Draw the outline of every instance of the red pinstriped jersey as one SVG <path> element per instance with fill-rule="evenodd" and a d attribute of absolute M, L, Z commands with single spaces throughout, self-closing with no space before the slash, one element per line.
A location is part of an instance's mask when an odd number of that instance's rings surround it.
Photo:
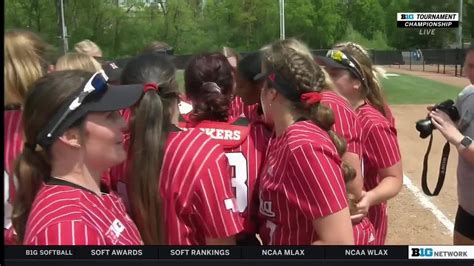
<path fill-rule="evenodd" d="M 229 110 L 229 120 L 233 120 L 244 115 L 244 112 L 248 112 L 252 110 L 253 109 L 247 109 L 244 105 L 242 99 L 238 96 L 234 96 L 231 102 Z M 181 95 L 180 97 L 179 110 L 181 117 L 184 121 L 190 121 L 190 113 L 191 115 L 193 109 L 191 100 L 186 97 L 187 96 Z"/>
<path fill-rule="evenodd" d="M 235 235 L 243 230 L 243 222 L 236 208 L 235 197 L 232 190 L 230 177 L 231 171 L 227 158 L 221 146 L 199 130 L 195 129 L 186 131 L 170 132 L 165 148 L 165 154 L 159 179 L 159 191 L 163 204 L 164 221 L 166 237 L 166 244 L 173 245 L 206 245 L 206 237 L 217 238 Z M 118 190 L 121 196 L 128 202 L 127 183 L 133 181 L 133 177 L 127 175 L 131 162 L 131 157 L 127 162 L 111 169 L 110 174 L 113 180 L 120 180 L 111 186 Z M 126 144 L 127 150 L 129 145 L 127 140 Z"/>
<path fill-rule="evenodd" d="M 347 152 L 353 153 L 362 156 L 361 140 L 362 130 L 356 114 L 352 109 L 349 103 L 341 96 L 334 92 L 330 91 L 325 91 L 320 94 L 322 94 L 322 98 L 321 103 L 329 107 L 333 111 L 335 120 L 334 124 L 333 129 L 337 134 L 345 139 L 347 143 Z"/>
<path fill-rule="evenodd" d="M 260 104 L 247 105 L 244 103 L 241 97 L 235 96 L 234 100 L 233 100 L 231 109 L 238 110 L 233 113 L 238 113 L 241 109 L 243 114 L 250 122 L 263 121 L 263 113 L 260 108 Z"/>
<path fill-rule="evenodd" d="M 244 108 L 244 116 L 251 122 L 253 122 L 264 121 L 263 112 L 261 109 L 260 104 L 257 103 L 257 104 L 246 106 Z"/>
<path fill-rule="evenodd" d="M 371 105 L 365 104 L 356 110 L 360 122 L 363 130 L 362 138 L 363 152 L 362 162 L 363 166 L 362 170 L 364 178 L 364 187 L 367 192 L 375 187 L 382 181 L 378 175 L 379 170 L 393 166 L 401 160 L 400 152 L 397 137 L 397 132 L 394 126 L 394 122 L 387 119 Z M 387 207 L 385 203 L 370 207 L 368 217 L 374 226 L 376 234 L 376 245 L 384 245 L 387 232 Z"/>
<path fill-rule="evenodd" d="M 385 116 L 389 121 L 393 127 L 397 126 L 395 124 L 395 117 L 394 117 L 391 109 L 387 103 L 384 107 L 384 109 L 386 114 Z"/>
<path fill-rule="evenodd" d="M 364 217 L 359 223 L 355 224 L 353 224 L 353 230 L 354 244 L 357 245 L 375 245 L 375 230 L 372 224 L 368 218 Z"/>
<path fill-rule="evenodd" d="M 203 121 L 193 126 L 198 128 L 223 146 L 226 155 L 232 170 L 231 174 L 232 184 L 236 197 L 238 211 L 244 219 L 245 233 L 256 233 L 256 225 L 250 214 L 258 212 L 254 208 L 253 202 L 254 191 L 258 176 L 263 165 L 266 147 L 270 136 L 270 132 L 263 124 L 258 122 L 250 124 L 248 120 L 244 118 L 240 118 L 233 122 L 223 122 Z"/>
<path fill-rule="evenodd" d="M 346 99 L 334 92 L 330 91 L 323 91 L 321 103 L 331 108 L 334 114 L 334 124 L 333 129 L 337 134 L 345 139 L 347 144 L 347 152 L 356 154 L 362 159 L 362 145 L 361 141 L 362 135 L 362 129 L 357 117 L 357 115 Z M 364 218 L 361 222 L 353 225 L 354 237 L 356 245 L 368 245 L 369 243 L 370 236 L 374 237 L 373 226 L 367 218 Z"/>
<path fill-rule="evenodd" d="M 231 119 L 239 117 L 243 115 L 246 108 L 245 107 L 241 98 L 242 97 L 236 96 L 234 96 L 231 102 L 230 108 L 229 111 L 229 116 Z"/>
<path fill-rule="evenodd" d="M 165 222 L 167 229 L 167 244 L 174 245 L 202 245 L 206 244 L 205 238 L 221 238 L 235 235 L 243 231 L 243 221 L 238 212 L 231 183 L 229 162 L 221 146 L 199 130 L 193 129 L 184 132 L 174 132 L 169 136 L 160 179 L 160 193 L 164 203 Z"/>
<path fill-rule="evenodd" d="M 15 195 L 17 181 L 14 177 L 14 162 L 21 153 L 23 146 L 22 114 L 21 110 L 5 110 L 4 113 L 4 192 L 5 190 L 4 199 L 4 243 L 10 245 L 15 243 L 15 236 L 11 221 L 11 213 L 13 208 L 12 206 Z"/>
<path fill-rule="evenodd" d="M 120 112 L 120 113 L 124 119 L 127 123 L 128 124 L 130 124 L 130 120 L 132 115 L 132 112 L 130 108 L 125 108 L 127 109 L 122 109 Z"/>
<path fill-rule="evenodd" d="M 62 180 L 52 178 L 47 184 L 43 184 L 35 198 L 29 215 L 23 244 L 28 245 L 143 245 L 141 237 L 137 228 L 134 223 L 129 217 L 121 200 L 115 193 L 103 194 L 99 196 L 88 190 Z"/>
<path fill-rule="evenodd" d="M 260 204 L 259 213 L 259 233 L 264 245 L 308 245 L 319 239 L 312 222 L 316 219 L 335 213 L 347 207 L 347 199 L 340 158 L 328 134 L 323 130 L 309 121 L 302 121 L 291 124 L 282 135 L 271 139 L 267 151 L 266 162 L 263 168 L 259 183 L 260 192 L 259 197 Z"/>

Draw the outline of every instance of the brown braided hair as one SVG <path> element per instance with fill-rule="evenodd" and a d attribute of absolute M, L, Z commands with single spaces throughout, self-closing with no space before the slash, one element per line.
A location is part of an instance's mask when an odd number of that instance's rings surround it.
<path fill-rule="evenodd" d="M 319 92 L 328 87 L 328 77 L 319 65 L 316 64 L 308 48 L 296 39 L 287 39 L 275 43 L 263 49 L 263 67 L 266 69 L 273 69 L 279 73 L 284 79 L 291 83 L 296 90 L 301 94 L 309 92 Z M 346 150 L 346 141 L 335 133 L 332 129 L 334 122 L 334 115 L 332 110 L 328 107 L 319 103 L 311 105 L 300 102 L 292 102 L 292 108 L 298 113 L 309 119 L 315 124 L 324 130 L 327 131 L 340 156 L 344 154 Z M 342 167 L 345 182 L 349 182 L 350 180 L 354 179 L 356 174 L 354 169 L 342 162 Z"/>

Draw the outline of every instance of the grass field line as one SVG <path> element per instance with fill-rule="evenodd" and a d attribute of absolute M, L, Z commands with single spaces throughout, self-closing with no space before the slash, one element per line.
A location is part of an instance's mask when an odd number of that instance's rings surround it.
<path fill-rule="evenodd" d="M 411 179 L 405 175 L 403 177 L 403 183 L 407 188 L 417 199 L 422 206 L 430 211 L 441 224 L 445 227 L 446 231 L 453 235 L 454 226 L 453 222 L 445 215 L 443 213 L 418 187 L 412 183 Z"/>

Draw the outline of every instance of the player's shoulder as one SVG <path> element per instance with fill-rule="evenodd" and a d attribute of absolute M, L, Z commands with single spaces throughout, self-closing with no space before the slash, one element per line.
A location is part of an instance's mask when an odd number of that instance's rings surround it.
<path fill-rule="evenodd" d="M 4 110 L 4 124 L 6 125 L 12 122 L 14 122 L 21 123 L 22 113 L 23 112 L 19 109 L 8 109 Z"/>
<path fill-rule="evenodd" d="M 20 109 L 5 109 L 4 112 L 4 117 L 6 118 L 17 117 L 22 115 L 22 110 Z"/>
<path fill-rule="evenodd" d="M 41 188 L 37 194 L 34 202 L 33 207 L 44 211 L 53 211 L 51 210 L 60 211 L 64 206 L 68 206 L 66 211 L 76 211 L 80 210 L 85 209 L 84 202 L 87 202 L 87 196 L 83 189 L 62 185 L 55 185 L 43 184 Z M 47 206 L 49 210 L 44 209 L 45 206 Z"/>
<path fill-rule="evenodd" d="M 271 128 L 263 121 L 261 120 L 254 120 L 256 121 L 251 121 L 249 127 L 250 125 L 251 131 L 263 131 L 263 134 L 271 134 L 272 132 Z"/>
<path fill-rule="evenodd" d="M 266 143 L 267 143 L 271 136 L 273 132 L 272 131 L 263 121 L 258 120 L 256 121 L 252 121 L 250 125 L 249 134 L 251 138 L 258 138 L 258 140 L 262 140 Z"/>
<path fill-rule="evenodd" d="M 82 220 L 85 213 L 91 211 L 91 206 L 88 206 L 87 201 L 84 200 L 84 196 L 79 189 L 66 186 L 54 185 L 43 185 L 36 196 L 30 213 L 30 217 L 32 223 L 35 224 L 44 217 L 46 218 L 41 223 L 43 228 L 55 223 L 73 220 Z"/>
<path fill-rule="evenodd" d="M 322 95 L 321 102 L 321 103 L 326 105 L 332 108 L 333 107 L 338 107 L 339 109 L 343 109 L 346 111 L 352 111 L 352 109 L 348 101 L 342 96 L 332 91 L 324 91 L 320 94 Z"/>
<path fill-rule="evenodd" d="M 351 106 L 347 99 L 345 98 L 339 94 L 333 91 L 324 91 L 320 94 L 322 95 L 321 102 L 323 104 L 333 104 L 338 106 L 342 106 L 345 108 L 351 108 Z"/>
<path fill-rule="evenodd" d="M 184 130 L 172 132 L 168 139 L 168 144 L 167 151 L 173 151 L 182 155 L 183 156 L 191 156 L 191 155 L 208 153 L 215 150 L 222 150 L 222 147 L 210 137 L 206 134 L 200 130 L 196 128 L 189 128 Z"/>
<path fill-rule="evenodd" d="M 368 128 L 375 127 L 390 127 L 391 125 L 390 121 L 378 110 L 370 104 L 366 104 L 357 109 L 357 117 L 359 118 L 361 125 L 365 128 L 370 127 Z"/>
<path fill-rule="evenodd" d="M 302 146 L 326 146 L 331 144 L 332 142 L 327 132 L 319 127 L 309 120 L 300 121 L 293 124 L 287 129 L 286 133 L 287 143 L 291 151 Z"/>

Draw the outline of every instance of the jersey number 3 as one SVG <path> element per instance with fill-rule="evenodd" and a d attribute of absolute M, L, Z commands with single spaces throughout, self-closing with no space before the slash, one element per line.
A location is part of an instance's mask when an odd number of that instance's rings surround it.
<path fill-rule="evenodd" d="M 247 183 L 248 177 L 247 164 L 247 160 L 244 155 L 240 152 L 235 152 L 231 153 L 224 153 L 228 159 L 230 166 L 233 168 L 232 185 L 236 190 L 236 196 L 237 206 L 238 212 L 243 212 L 246 210 L 248 202 L 248 188 Z"/>

